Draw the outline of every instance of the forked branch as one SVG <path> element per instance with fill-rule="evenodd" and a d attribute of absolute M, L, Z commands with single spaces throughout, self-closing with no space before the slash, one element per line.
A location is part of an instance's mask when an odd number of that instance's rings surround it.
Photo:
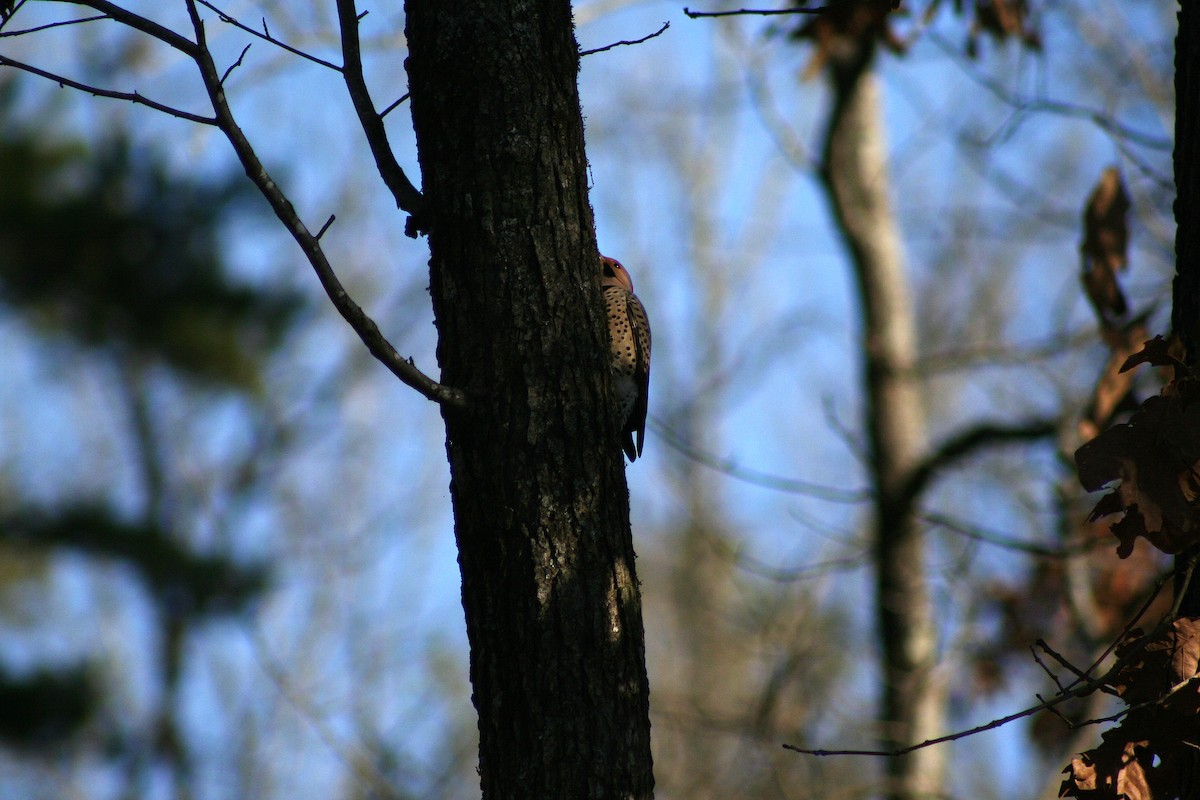
<path fill-rule="evenodd" d="M 341 70 L 348 92 L 382 179 L 394 196 L 397 206 L 411 215 L 406 226 L 406 234 L 415 238 L 417 234 L 428 230 L 427 221 L 423 219 L 423 197 L 407 177 L 397 161 L 388 141 L 382 115 L 378 113 L 369 95 L 362 68 L 361 48 L 358 27 L 360 19 L 353 0 L 336 0 L 343 52 L 343 64 Z"/>
<path fill-rule="evenodd" d="M 187 55 L 197 66 L 215 116 L 207 117 L 151 100 L 136 92 L 123 92 L 91 85 L 0 55 L 0 65 L 14 68 L 80 91 L 143 105 L 182 119 L 218 127 L 229 140 L 246 173 L 304 253 L 330 300 L 374 356 L 404 383 L 432 401 L 455 407 L 465 404 L 463 391 L 438 383 L 418 369 L 410 358 L 403 358 L 380 332 L 376 324 L 346 292 L 318 242 L 329 222 L 315 235 L 308 230 L 290 201 L 268 173 L 233 116 L 224 93 L 223 82 L 236 63 L 223 75 L 218 71 L 206 41 L 204 25 L 197 8 L 199 2 L 228 18 L 204 0 L 185 0 L 195 37 L 194 42 L 174 31 L 105 0 L 47 0 L 51 2 L 65 2 L 94 9 L 107 18 L 156 39 Z M 421 194 L 409 183 L 387 145 L 381 121 L 365 93 L 358 50 L 357 24 L 344 37 L 350 55 L 347 81 L 380 168 L 400 207 L 415 216 L 420 207 Z M 284 47 L 264 29 L 264 33 L 254 35 Z M 339 0 L 339 10 L 348 5 L 353 15 L 353 4 Z"/>
<path fill-rule="evenodd" d="M 390 369 L 400 380 L 431 400 L 447 405 L 462 405 L 466 399 L 461 391 L 435 382 L 415 367 L 411 359 L 404 359 L 384 337 L 374 322 L 346 292 L 325 255 L 317 237 L 308 230 L 291 203 L 268 173 L 231 113 L 215 64 L 207 47 L 204 26 L 197 9 L 197 0 L 186 0 L 198 46 L 196 62 L 215 114 L 218 127 L 225 133 L 248 176 L 267 200 L 275 213 L 304 252 L 334 306 L 357 333 L 372 355 Z"/>

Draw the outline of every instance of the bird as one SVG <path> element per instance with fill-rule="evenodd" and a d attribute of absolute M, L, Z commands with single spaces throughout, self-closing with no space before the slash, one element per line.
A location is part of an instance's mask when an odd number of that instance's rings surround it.
<path fill-rule="evenodd" d="M 602 287 L 611 351 L 611 366 L 614 375 L 618 418 L 622 427 L 622 447 L 631 464 L 642 453 L 647 412 L 651 346 L 650 324 L 644 306 L 634 293 L 632 281 L 626 268 L 616 259 L 601 255 Z"/>

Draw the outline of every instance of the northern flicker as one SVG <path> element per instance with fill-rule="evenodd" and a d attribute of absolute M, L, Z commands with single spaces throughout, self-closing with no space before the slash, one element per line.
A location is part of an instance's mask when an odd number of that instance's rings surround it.
<path fill-rule="evenodd" d="M 646 419 L 651 346 L 650 326 L 644 307 L 633 291 L 632 281 L 626 269 L 615 259 L 601 256 L 602 283 L 611 349 L 611 365 L 614 375 L 618 406 L 617 414 L 622 426 L 622 447 L 631 463 L 642 453 Z"/>

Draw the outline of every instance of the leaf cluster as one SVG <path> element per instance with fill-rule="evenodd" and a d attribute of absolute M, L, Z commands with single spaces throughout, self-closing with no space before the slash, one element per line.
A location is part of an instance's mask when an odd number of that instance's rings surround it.
<path fill-rule="evenodd" d="M 1097 503 L 1089 518 L 1093 520 L 1116 514 L 1124 515 L 1110 527 L 1120 541 L 1117 554 L 1123 558 L 1132 553 L 1136 538 L 1141 535 L 1165 553 L 1177 553 L 1200 540 L 1200 402 L 1200 385 L 1171 352 L 1169 343 L 1158 336 L 1126 361 L 1123 372 L 1143 362 L 1174 367 L 1177 378 L 1165 387 L 1160 395 L 1150 398 L 1135 411 L 1127 423 L 1112 426 L 1076 450 L 1075 459 L 1082 485 L 1093 492 L 1119 480 L 1117 487 Z"/>
<path fill-rule="evenodd" d="M 1132 631 L 1115 653 L 1124 666 L 1112 677 L 1110 685 L 1132 709 L 1120 726 L 1104 732 L 1101 745 L 1074 758 L 1064 770 L 1066 776 L 1060 789 L 1060 797 L 1076 797 L 1097 800 L 1150 800 L 1157 797 L 1195 796 L 1187 790 L 1187 772 L 1199 743 L 1197 718 L 1200 713 L 1200 619 L 1182 618 L 1163 628 L 1159 634 L 1146 638 L 1140 630 Z"/>

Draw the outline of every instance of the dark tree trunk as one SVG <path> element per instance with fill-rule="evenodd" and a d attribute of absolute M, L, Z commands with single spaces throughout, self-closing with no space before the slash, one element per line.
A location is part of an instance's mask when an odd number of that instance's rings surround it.
<path fill-rule="evenodd" d="M 408 69 L 431 252 L 431 290 L 438 331 L 442 382 L 466 391 L 467 408 L 444 410 L 463 598 L 471 651 L 472 696 L 479 715 L 481 780 L 484 798 L 649 798 L 652 786 L 644 641 L 617 421 L 603 412 L 610 391 L 594 226 L 588 199 L 581 113 L 577 89 L 578 54 L 568 0 L 407 0 Z"/>
<path fill-rule="evenodd" d="M 1176 110 L 1175 125 L 1174 172 L 1177 193 L 1174 212 L 1177 225 L 1176 240 L 1176 271 L 1173 294 L 1172 329 L 1181 339 L 1185 349 L 1184 362 L 1194 368 L 1200 363 L 1200 10 L 1195 2 L 1181 0 L 1178 15 L 1179 26 L 1176 40 L 1175 65 Z M 1190 585 L 1185 587 L 1177 578 L 1176 592 L 1186 592 L 1180 605 L 1180 615 L 1187 617 L 1200 617 L 1200 568 L 1192 573 Z M 1183 568 L 1200 550 L 1195 546 L 1176 558 L 1177 566 Z"/>

